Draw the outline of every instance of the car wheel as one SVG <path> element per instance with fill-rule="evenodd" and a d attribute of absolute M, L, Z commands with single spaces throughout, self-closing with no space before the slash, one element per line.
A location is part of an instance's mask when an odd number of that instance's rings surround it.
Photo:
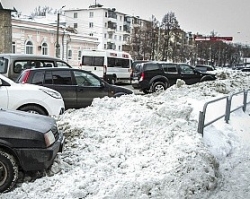
<path fill-rule="evenodd" d="M 4 151 L 0 150 L 0 192 L 6 192 L 12 189 L 16 183 L 17 179 L 18 179 L 18 167 L 15 159 L 13 156 L 9 154 Z"/>
<path fill-rule="evenodd" d="M 205 76 L 201 78 L 200 82 L 208 81 L 213 80 L 213 77 L 211 76 Z"/>
<path fill-rule="evenodd" d="M 155 82 L 152 87 L 152 92 L 157 92 L 155 93 L 164 92 L 162 91 L 166 90 L 167 87 L 165 83 L 161 82 Z"/>
<path fill-rule="evenodd" d="M 26 105 L 28 106 L 21 107 L 19 110 L 31 113 L 43 115 L 48 115 L 46 113 L 41 107 L 33 105 Z"/>

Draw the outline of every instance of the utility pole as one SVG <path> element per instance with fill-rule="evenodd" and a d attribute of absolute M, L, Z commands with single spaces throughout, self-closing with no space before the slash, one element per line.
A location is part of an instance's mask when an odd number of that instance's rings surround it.
<path fill-rule="evenodd" d="M 56 57 L 59 58 L 60 58 L 60 51 L 59 36 L 59 31 L 60 17 L 60 11 L 62 9 L 66 6 L 62 6 L 60 10 L 59 10 L 58 9 L 57 16 L 57 26 L 56 41 Z"/>

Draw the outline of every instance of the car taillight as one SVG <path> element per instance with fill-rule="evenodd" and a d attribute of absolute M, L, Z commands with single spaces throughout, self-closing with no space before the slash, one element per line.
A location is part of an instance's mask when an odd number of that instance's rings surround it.
<path fill-rule="evenodd" d="M 27 83 L 30 73 L 30 71 L 26 71 L 24 74 L 22 80 L 21 78 L 21 83 Z"/>
<path fill-rule="evenodd" d="M 143 81 L 145 76 L 144 72 L 142 72 L 140 78 L 139 82 L 140 81 Z"/>

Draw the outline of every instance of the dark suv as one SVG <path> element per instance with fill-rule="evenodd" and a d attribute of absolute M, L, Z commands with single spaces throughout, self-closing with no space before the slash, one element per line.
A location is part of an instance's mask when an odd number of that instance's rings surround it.
<path fill-rule="evenodd" d="M 87 71 L 78 69 L 70 68 L 37 68 L 24 70 L 21 74 L 17 79 L 16 82 L 21 83 L 27 83 L 39 85 L 47 87 L 58 91 L 62 95 L 65 105 L 65 109 L 74 108 L 81 108 L 89 106 L 92 102 L 94 98 L 99 98 L 107 96 L 110 97 L 118 97 L 122 95 L 134 93 L 129 89 L 122 87 L 109 84 L 92 73 Z"/>
<path fill-rule="evenodd" d="M 145 93 L 156 92 L 164 90 L 176 83 L 176 79 L 182 79 L 187 84 L 192 84 L 203 81 L 211 80 L 215 80 L 216 78 L 215 74 L 204 73 L 195 69 L 195 68 L 187 64 L 178 63 L 158 62 L 148 62 L 142 63 L 137 65 L 137 71 L 134 72 L 134 76 L 132 77 L 132 81 L 131 83 L 134 89 L 140 89 Z"/>

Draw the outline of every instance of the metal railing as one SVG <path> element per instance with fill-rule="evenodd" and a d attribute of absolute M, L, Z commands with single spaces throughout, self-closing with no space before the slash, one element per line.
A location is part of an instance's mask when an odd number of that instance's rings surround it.
<path fill-rule="evenodd" d="M 211 101 L 205 103 L 203 107 L 203 111 L 200 111 L 199 114 L 198 129 L 198 133 L 202 134 L 203 137 L 204 128 L 209 125 L 224 117 L 226 124 L 230 119 L 230 114 L 235 111 L 241 108 L 245 113 L 247 105 L 248 104 L 250 104 L 250 101 L 247 101 L 248 91 L 249 93 L 250 89 L 246 90 L 244 90 L 233 94 L 229 96 L 225 96 Z M 222 100 L 226 100 L 225 113 L 206 123 L 205 122 L 205 118 L 208 105 Z M 236 95 L 243 94 L 243 100 L 242 104 L 231 110 L 232 103 L 233 97 L 238 96 Z"/>

